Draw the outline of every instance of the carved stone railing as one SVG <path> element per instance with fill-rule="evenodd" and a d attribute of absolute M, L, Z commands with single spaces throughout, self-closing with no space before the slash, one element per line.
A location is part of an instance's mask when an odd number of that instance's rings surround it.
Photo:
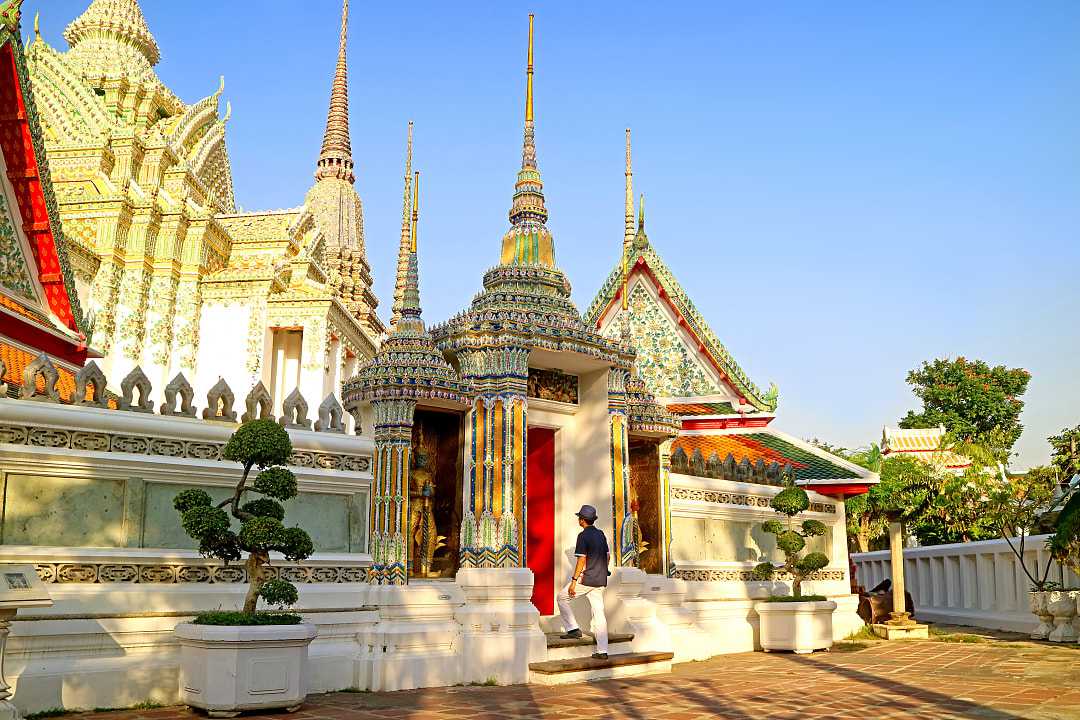
<path fill-rule="evenodd" d="M 1017 555 L 1003 539 L 904 549 L 905 584 L 914 601 L 916 617 L 921 620 L 1023 632 L 1030 632 L 1038 622 L 1030 611 L 1029 594 L 1032 583 L 1021 567 Z M 857 583 L 869 589 L 893 574 L 888 551 L 852 554 Z M 1028 536 L 1024 544 L 1024 563 L 1033 575 L 1041 574 L 1049 558 L 1045 543 L 1048 535 Z M 1048 580 L 1070 587 L 1080 587 L 1080 578 L 1052 562 Z M 1014 539 L 1014 545 L 1019 551 L 1019 541 Z"/>
<path fill-rule="evenodd" d="M 194 404 L 194 389 L 183 373 L 179 373 L 165 386 L 163 401 L 158 408 L 161 415 L 177 417 L 196 417 L 215 422 L 234 423 L 238 421 L 234 391 L 222 377 L 207 392 L 205 406 L 200 416 Z M 57 388 L 60 373 L 48 355 L 42 353 L 24 368 L 18 399 L 61 404 L 65 402 Z M 75 374 L 75 390 L 68 402 L 76 406 L 109 408 L 106 392 L 107 379 L 97 364 L 91 360 Z M 117 410 L 150 414 L 155 410 L 151 383 L 141 368 L 137 365 L 120 383 L 121 394 L 115 403 Z M 282 414 L 277 420 L 282 426 L 291 429 L 312 430 L 312 421 L 308 416 L 309 403 L 296 387 L 283 401 Z M 338 398 L 332 393 L 324 398 L 318 408 L 318 419 L 313 423 L 316 432 L 345 434 L 344 410 Z M 272 419 L 272 398 L 260 380 L 251 389 L 244 401 L 245 411 L 239 420 L 245 422 L 252 419 Z M 359 435 L 362 431 L 358 415 L 353 413 L 355 424 L 354 432 Z M 0 397 L 6 396 L 7 384 L 1 384 Z M 5 366 L 0 359 L 0 381 L 5 373 Z M 36 383 L 40 377 L 44 386 L 39 390 Z"/>

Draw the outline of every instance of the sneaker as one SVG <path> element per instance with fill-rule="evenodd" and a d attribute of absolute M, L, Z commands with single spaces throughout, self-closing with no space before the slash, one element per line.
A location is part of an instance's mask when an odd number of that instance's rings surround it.
<path fill-rule="evenodd" d="M 580 629 L 575 629 L 565 633 L 560 636 L 561 639 L 578 639 L 582 638 L 582 633 Z"/>
<path fill-rule="evenodd" d="M 592 654 L 592 659 L 607 660 L 608 658 L 608 653 L 597 652 Z"/>

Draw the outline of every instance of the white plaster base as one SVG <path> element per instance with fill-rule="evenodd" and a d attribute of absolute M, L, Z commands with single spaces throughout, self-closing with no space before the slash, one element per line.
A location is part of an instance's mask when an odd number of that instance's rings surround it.
<path fill-rule="evenodd" d="M 458 572 L 457 581 L 465 596 L 465 603 L 454 615 L 462 627 L 461 656 L 462 682 L 483 683 L 493 679 L 500 684 L 517 684 L 530 682 L 529 662 L 546 660 L 546 639 L 540 628 L 539 613 L 531 601 L 533 574 L 526 568 L 466 568 Z"/>
<path fill-rule="evenodd" d="M 800 654 L 831 648 L 833 641 L 833 613 L 838 605 L 831 601 L 813 601 L 811 602 L 757 602 L 754 607 L 759 616 L 761 645 L 764 651 L 781 650 L 790 650 Z"/>
<path fill-rule="evenodd" d="M 296 709 L 307 696 L 308 647 L 318 632 L 312 624 L 257 626 L 215 626 L 180 623 L 175 631 L 180 644 L 180 700 L 185 704 L 206 710 L 213 716 L 230 717 L 243 710 L 278 708 Z"/>
<path fill-rule="evenodd" d="M 674 652 L 674 643 L 668 626 L 657 618 L 657 605 L 651 598 L 641 597 L 646 585 L 660 589 L 662 577 L 649 576 L 640 569 L 629 567 L 617 567 L 612 572 L 605 595 L 605 608 L 610 632 L 634 634 L 631 646 L 631 652 Z M 549 659 L 553 659 L 549 652 Z"/>
<path fill-rule="evenodd" d="M 879 623 L 872 626 L 874 634 L 883 639 L 890 640 L 929 639 L 928 626 L 924 624 L 913 623 L 909 625 L 894 625 L 886 623 Z"/>
<path fill-rule="evenodd" d="M 359 636 L 360 649 L 356 656 L 354 682 L 349 686 L 372 691 L 393 691 L 425 687 L 448 686 L 462 682 L 462 667 L 460 652 L 461 629 L 454 615 L 463 602 L 461 590 L 455 583 L 431 583 L 417 582 L 407 586 L 374 586 L 369 589 L 365 602 L 378 607 L 378 622 Z"/>

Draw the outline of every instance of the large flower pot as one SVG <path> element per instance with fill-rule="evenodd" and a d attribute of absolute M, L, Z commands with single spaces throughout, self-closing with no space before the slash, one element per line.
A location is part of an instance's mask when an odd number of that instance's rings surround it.
<path fill-rule="evenodd" d="M 1032 613 L 1037 617 L 1039 622 L 1030 635 L 1031 639 L 1046 640 L 1053 629 L 1053 615 L 1047 610 L 1048 598 L 1048 593 L 1045 591 L 1030 591 L 1030 608 Z"/>
<path fill-rule="evenodd" d="M 1053 616 L 1054 628 L 1047 639 L 1052 642 L 1077 642 L 1077 632 L 1073 624 L 1073 619 L 1077 614 L 1077 599 L 1078 591 L 1055 590 L 1046 592 L 1047 600 L 1047 611 Z"/>
<path fill-rule="evenodd" d="M 758 602 L 753 606 L 759 617 L 760 643 L 764 651 L 789 650 L 801 654 L 831 648 L 833 641 L 832 619 L 837 605 L 831 601 L 804 601 L 800 602 Z"/>
<path fill-rule="evenodd" d="M 183 623 L 176 626 L 175 633 L 181 647 L 180 680 L 179 687 L 181 703 L 207 711 L 211 717 L 233 717 L 243 710 L 282 708 L 294 710 L 300 706 L 307 694 L 307 667 L 308 647 L 318 632 L 313 624 L 246 626 L 218 626 Z"/>

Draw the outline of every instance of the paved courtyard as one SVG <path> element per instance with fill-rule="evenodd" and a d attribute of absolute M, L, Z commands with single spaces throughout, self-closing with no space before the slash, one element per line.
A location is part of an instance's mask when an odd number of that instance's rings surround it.
<path fill-rule="evenodd" d="M 891 718 L 982 718 L 991 720 L 1080 718 L 1080 650 L 1026 642 L 1003 642 L 982 638 L 977 642 L 908 642 L 847 644 L 832 652 L 804 656 L 756 653 L 723 656 L 703 662 L 679 664 L 671 675 L 560 686 L 458 687 L 390 693 L 338 693 L 314 697 L 289 720 L 366 720 L 370 718 L 406 718 L 414 720 L 457 718 L 629 718 L 635 720 L 693 720 L 699 718 L 826 718 L 872 720 Z M 192 720 L 194 713 L 183 708 L 95 713 L 92 720 Z"/>

